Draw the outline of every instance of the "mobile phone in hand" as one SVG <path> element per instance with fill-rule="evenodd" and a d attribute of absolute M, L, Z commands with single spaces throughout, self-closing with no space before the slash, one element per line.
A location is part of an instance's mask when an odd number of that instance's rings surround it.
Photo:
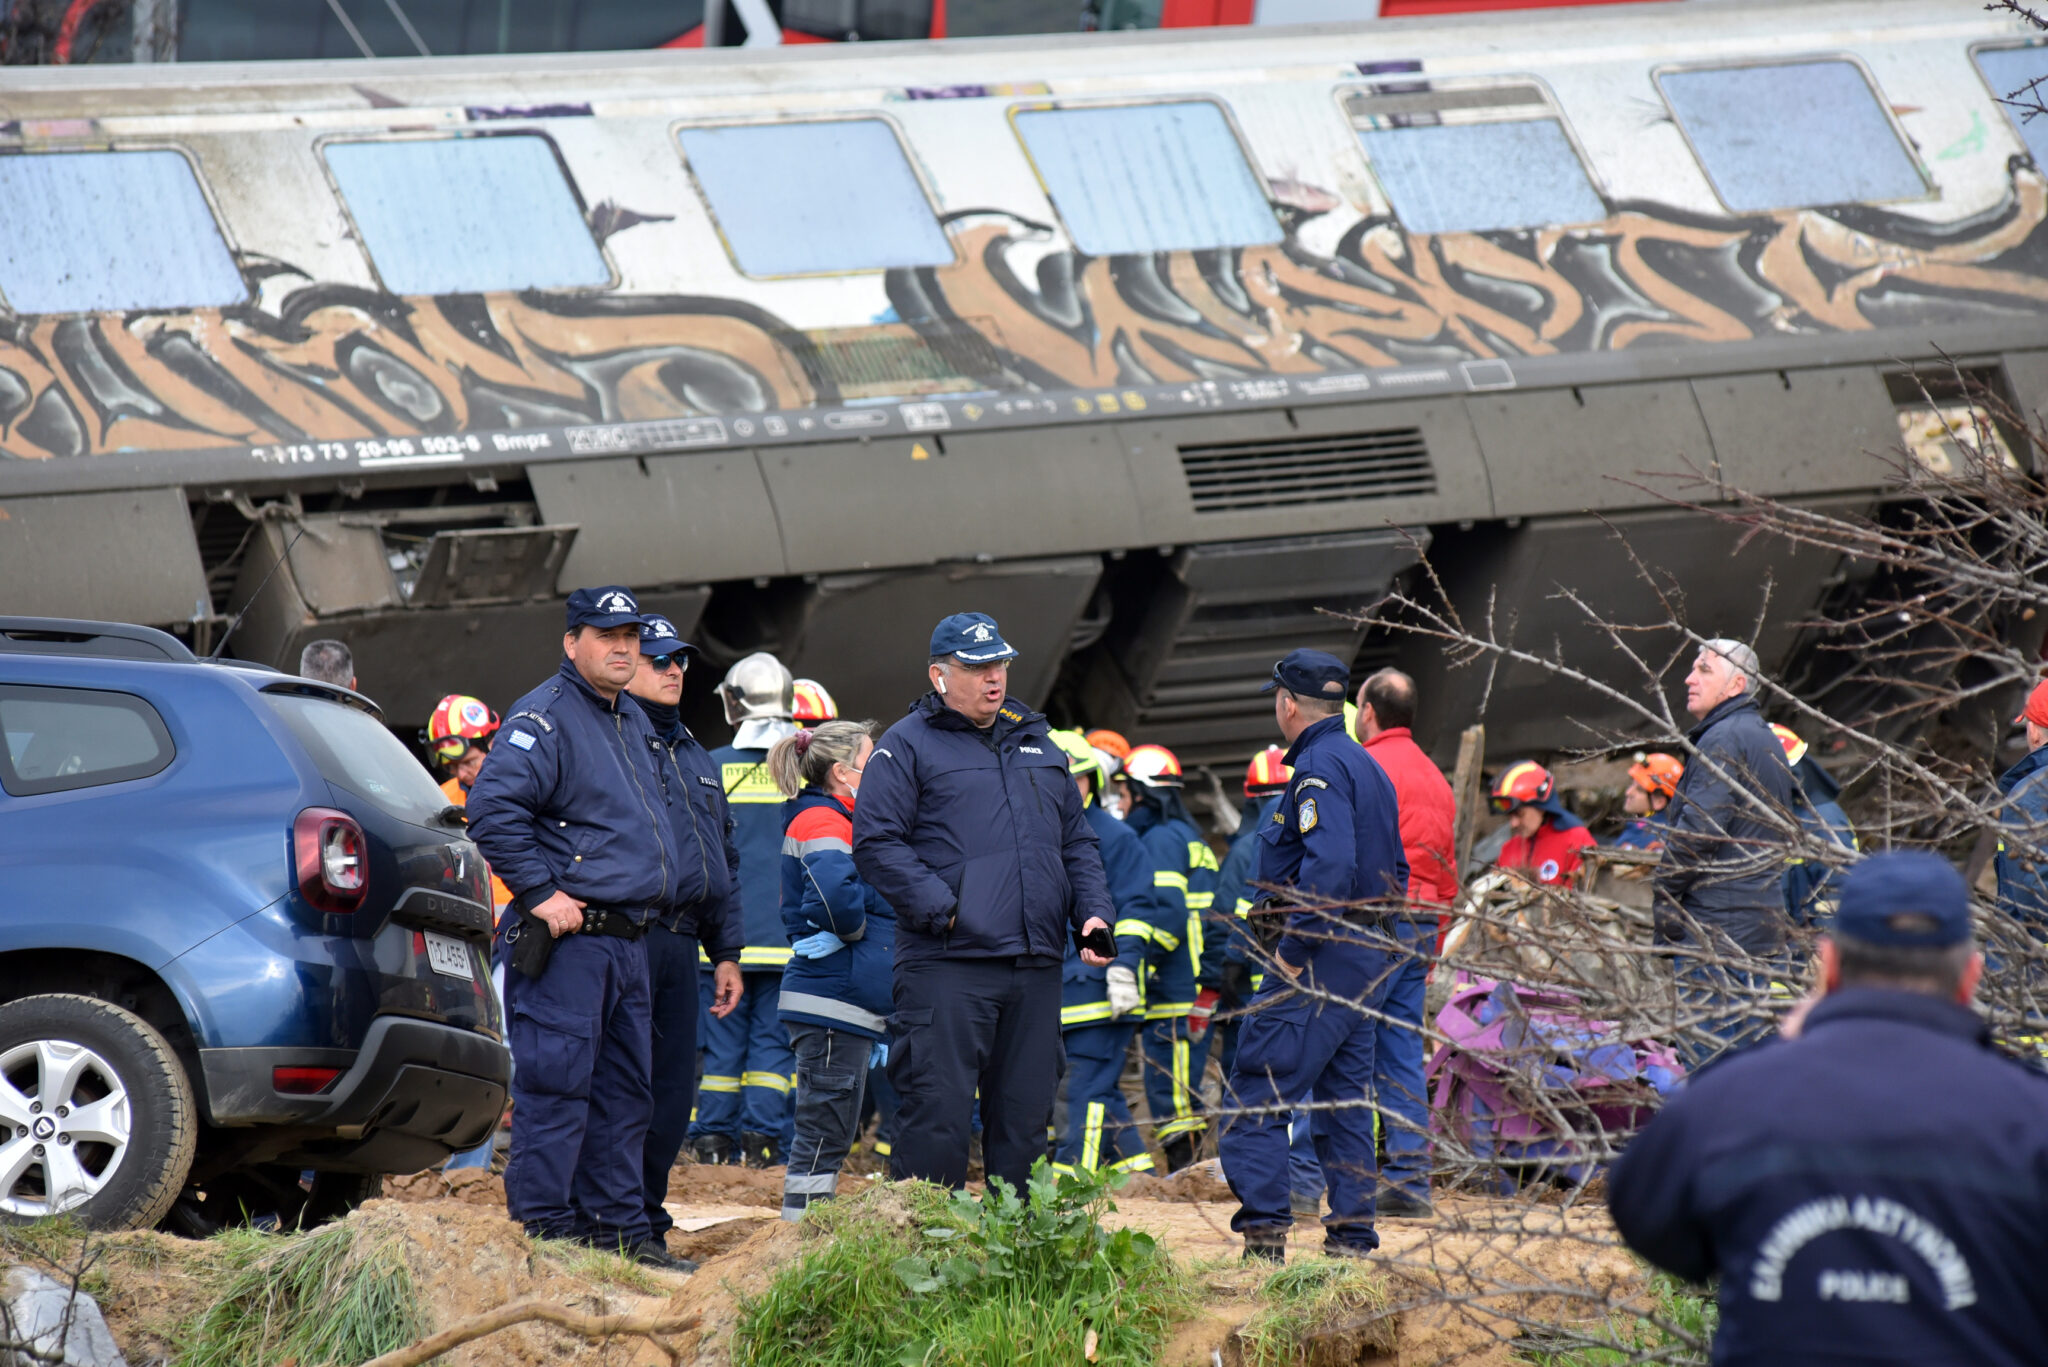
<path fill-rule="evenodd" d="M 1116 953 L 1114 939 L 1110 931 L 1104 927 L 1098 927 L 1084 935 L 1079 936 L 1077 942 L 1080 949 L 1097 955 L 1104 958 L 1114 958 Z"/>

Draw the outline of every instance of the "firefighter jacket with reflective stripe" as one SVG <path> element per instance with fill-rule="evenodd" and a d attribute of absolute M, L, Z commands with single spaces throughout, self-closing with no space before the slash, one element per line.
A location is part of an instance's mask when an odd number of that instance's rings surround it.
<path fill-rule="evenodd" d="M 734 825 L 733 841 L 739 856 L 739 889 L 744 937 L 739 963 L 747 972 L 780 970 L 791 959 L 780 907 L 783 887 L 782 840 L 791 805 L 771 780 L 766 763 L 767 750 L 726 746 L 710 752 Z"/>
<path fill-rule="evenodd" d="M 1115 915 L 1113 930 L 1118 952 L 1111 966 L 1131 969 L 1142 995 L 1145 987 L 1145 967 L 1156 917 L 1152 862 L 1139 837 L 1121 821 L 1092 802 L 1084 809 L 1087 822 L 1097 837 Z M 1111 1021 L 1106 982 L 1108 968 L 1085 963 L 1070 938 L 1062 974 L 1061 1028 L 1072 1029 Z"/>
<path fill-rule="evenodd" d="M 1154 885 L 1158 915 L 1154 929 L 1153 977 L 1147 988 L 1146 1020 L 1186 1017 L 1200 988 L 1220 986 L 1222 959 L 1228 936 L 1211 923 L 1220 866 L 1212 850 L 1190 823 L 1178 816 L 1167 816 L 1152 802 L 1136 803 L 1128 819 L 1131 828 L 1139 832 L 1154 866 Z"/>
<path fill-rule="evenodd" d="M 1240 811 L 1240 825 L 1221 864 L 1214 906 L 1220 920 L 1227 918 L 1230 924 L 1225 960 L 1250 963 L 1245 918 L 1251 904 L 1263 895 L 1256 885 L 1261 881 L 1257 862 L 1263 829 L 1272 824 L 1285 792 L 1247 800 Z"/>
<path fill-rule="evenodd" d="M 580 900 L 649 921 L 669 908 L 676 885 L 677 852 L 663 771 L 666 756 L 644 713 L 624 695 L 607 702 L 565 658 L 556 676 L 514 703 L 468 797 L 469 832 L 494 872 L 516 895 L 542 897 L 557 889 Z"/>
<path fill-rule="evenodd" d="M 843 948 L 819 959 L 792 957 L 782 975 L 779 1015 L 784 1022 L 803 1022 L 880 1039 L 886 1032 L 891 1006 L 896 916 L 885 900 L 860 878 L 851 856 L 853 802 L 814 786 L 805 788 L 788 807 L 793 812 L 783 838 L 781 920 L 789 944 L 825 930 L 845 941 Z"/>

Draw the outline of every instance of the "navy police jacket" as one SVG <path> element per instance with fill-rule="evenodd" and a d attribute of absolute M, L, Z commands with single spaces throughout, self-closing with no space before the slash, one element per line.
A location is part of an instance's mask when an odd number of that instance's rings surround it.
<path fill-rule="evenodd" d="M 891 1012 L 895 916 L 889 904 L 859 876 L 851 855 L 853 804 L 811 785 L 792 801 L 782 849 L 782 922 L 788 943 L 827 930 L 845 942 L 844 948 L 817 960 L 792 956 L 782 975 L 779 1014 L 783 1021 L 813 1024 L 881 1039 Z"/>
<path fill-rule="evenodd" d="M 1278 811 L 1283 820 L 1265 826 L 1258 860 L 1259 882 L 1289 888 L 1306 904 L 1343 905 L 1405 898 L 1410 870 L 1399 835 L 1397 794 L 1382 768 L 1344 732 L 1341 715 L 1317 721 L 1299 734 L 1284 759 L 1294 775 Z M 1334 931 L 1328 915 L 1305 909 L 1292 913 L 1277 952 L 1291 965 L 1308 966 Z"/>
<path fill-rule="evenodd" d="M 738 961 L 743 941 L 740 900 L 740 858 L 732 838 L 734 827 L 713 760 L 687 727 L 678 721 L 672 734 L 658 737 L 667 756 L 665 778 L 670 787 L 671 809 L 678 860 L 673 911 L 662 919 L 671 929 L 698 937 L 703 954 L 713 962 Z"/>
<path fill-rule="evenodd" d="M 678 864 L 668 787 L 664 780 L 665 752 L 641 709 L 624 694 L 607 703 L 565 658 L 556 676 L 513 703 L 468 799 L 469 832 L 497 876 L 520 898 L 537 900 L 557 889 L 595 906 L 625 911 L 644 921 L 667 911 L 675 898 Z"/>
<path fill-rule="evenodd" d="M 779 970 L 791 960 L 781 912 L 783 832 L 791 813 L 790 804 L 767 774 L 767 750 L 727 745 L 710 753 L 734 822 L 734 842 L 738 855 L 738 886 L 743 925 L 743 945 L 738 961 L 745 972 Z"/>
<path fill-rule="evenodd" d="M 1609 1209 L 1628 1244 L 1648 1260 L 1691 1282 L 1720 1277 L 1715 1364 L 1969 1364 L 1980 1367 L 2042 1362 L 2048 1337 L 2048 1078 L 1991 1050 L 1985 1027 L 1970 1009 L 1929 995 L 1854 986 L 1831 994 L 1810 1011 L 1800 1039 L 1738 1053 L 1695 1076 L 1629 1146 L 1609 1174 Z"/>
<path fill-rule="evenodd" d="M 1098 839 L 1108 890 L 1115 912 L 1113 932 L 1118 952 L 1111 966 L 1130 968 L 1143 994 L 1146 957 L 1158 916 L 1155 908 L 1154 867 L 1139 837 L 1116 817 L 1091 801 L 1085 808 L 1085 818 Z M 1062 970 L 1061 1028 L 1072 1029 L 1112 1022 L 1106 987 L 1107 966 L 1095 966 L 1082 961 L 1078 947 L 1070 937 Z"/>
<path fill-rule="evenodd" d="M 1038 956 L 1055 965 L 1063 961 L 1073 932 L 1094 916 L 1115 923 L 1096 836 L 1087 823 L 1064 751 L 1048 739 L 1046 719 L 1007 698 L 990 727 L 981 730 L 930 692 L 884 735 L 868 761 L 854 821 L 854 860 L 862 876 L 897 910 L 897 961 Z"/>

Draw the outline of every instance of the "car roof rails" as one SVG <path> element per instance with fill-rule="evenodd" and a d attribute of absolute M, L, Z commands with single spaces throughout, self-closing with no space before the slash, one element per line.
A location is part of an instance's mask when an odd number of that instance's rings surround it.
<path fill-rule="evenodd" d="M 321 698 L 357 708 L 380 720 L 383 714 L 380 706 L 368 697 L 350 689 L 302 677 L 282 675 L 274 681 L 255 685 L 264 693 Z M 232 662 L 219 661 L 224 664 Z"/>
<path fill-rule="evenodd" d="M 169 633 L 150 627 L 129 624 L 73 619 L 0 615 L 0 653 L 40 654 L 191 663 L 198 659 L 187 646 Z"/>

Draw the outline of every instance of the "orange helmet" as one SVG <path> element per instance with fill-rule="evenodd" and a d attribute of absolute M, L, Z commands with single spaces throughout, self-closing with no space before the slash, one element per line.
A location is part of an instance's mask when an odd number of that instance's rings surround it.
<path fill-rule="evenodd" d="M 1667 753 L 1654 752 L 1647 754 L 1638 753 L 1628 772 L 1632 781 L 1647 793 L 1662 793 L 1667 799 L 1675 796 L 1678 782 L 1684 771 L 1684 766 L 1678 758 Z"/>
<path fill-rule="evenodd" d="M 1521 761 L 1507 767 L 1498 777 L 1489 795 L 1489 805 L 1497 812 L 1509 812 L 1522 805 L 1542 804 L 1551 797 L 1553 790 L 1552 776 L 1544 766 L 1533 761 Z"/>
<path fill-rule="evenodd" d="M 810 679 L 796 679 L 793 685 L 793 719 L 802 727 L 809 728 L 840 717 L 835 701 L 823 686 Z"/>
<path fill-rule="evenodd" d="M 421 735 L 422 744 L 428 747 L 435 760 L 445 765 L 452 765 L 464 755 L 473 743 L 487 742 L 500 726 L 499 717 L 480 700 L 470 696 L 450 694 L 440 699 Z"/>
<path fill-rule="evenodd" d="M 1279 746 L 1270 746 L 1254 757 L 1247 769 L 1244 790 L 1246 797 L 1265 795 L 1283 788 L 1291 781 L 1293 771 L 1284 762 L 1284 753 Z"/>
<path fill-rule="evenodd" d="M 1180 762 L 1170 750 L 1158 745 L 1147 744 L 1134 747 L 1123 760 L 1123 772 L 1126 777 L 1149 788 L 1167 788 L 1178 789 L 1183 786 L 1183 776 Z"/>
<path fill-rule="evenodd" d="M 1788 727 L 1773 722 L 1768 728 L 1775 734 L 1784 750 L 1787 765 L 1797 765 L 1808 751 L 1807 743 Z"/>
<path fill-rule="evenodd" d="M 1116 731 L 1105 729 L 1096 729 L 1086 733 L 1085 738 L 1091 747 L 1112 755 L 1121 760 L 1128 758 L 1132 752 L 1132 747 L 1127 739 Z"/>

